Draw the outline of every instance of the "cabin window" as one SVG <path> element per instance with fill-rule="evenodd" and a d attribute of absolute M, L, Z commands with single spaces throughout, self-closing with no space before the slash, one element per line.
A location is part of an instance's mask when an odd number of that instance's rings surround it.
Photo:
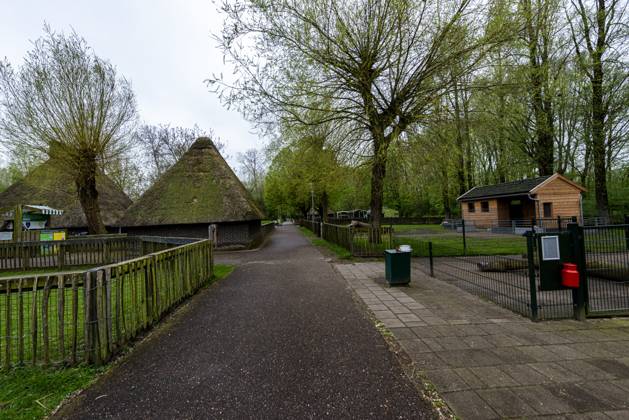
<path fill-rule="evenodd" d="M 489 212 L 489 202 L 487 201 L 482 201 L 481 204 L 481 212 L 485 212 L 485 213 Z"/>
<path fill-rule="evenodd" d="M 552 203 L 543 203 L 543 217 L 548 218 L 554 217 L 552 215 Z"/>
<path fill-rule="evenodd" d="M 468 205 L 468 212 L 470 213 L 474 213 L 475 211 L 475 203 L 473 202 L 469 202 Z"/>

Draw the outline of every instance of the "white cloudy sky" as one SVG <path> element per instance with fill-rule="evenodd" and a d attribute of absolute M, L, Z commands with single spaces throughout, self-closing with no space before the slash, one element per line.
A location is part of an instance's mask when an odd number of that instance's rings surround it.
<path fill-rule="evenodd" d="M 58 0 L 0 0 L 0 57 L 6 57 L 14 65 L 18 65 L 31 46 L 31 42 L 42 35 L 45 21 L 55 30 L 69 32 L 72 28 L 85 39 L 98 55 L 111 61 L 122 75 L 131 80 L 136 96 L 141 120 L 151 124 L 168 123 L 179 126 L 190 127 L 195 123 L 205 129 L 211 128 L 227 145 L 227 153 L 233 158 L 237 153 L 262 144 L 251 125 L 235 111 L 228 111 L 202 82 L 213 73 L 230 73 L 223 65 L 222 56 L 210 34 L 219 32 L 222 20 L 211 0 L 108 0 L 104 1 Z"/>

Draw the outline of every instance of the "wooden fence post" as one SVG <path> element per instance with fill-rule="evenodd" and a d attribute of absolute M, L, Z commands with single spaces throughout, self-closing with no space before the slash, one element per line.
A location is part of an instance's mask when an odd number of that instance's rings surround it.
<path fill-rule="evenodd" d="M 64 268 L 65 264 L 65 245 L 61 242 L 57 247 L 58 252 L 57 257 L 58 268 L 61 270 Z"/>
<path fill-rule="evenodd" d="M 6 280 L 5 287 L 6 298 L 5 307 L 5 350 L 4 365 L 5 369 L 9 369 L 11 365 L 11 347 L 12 321 L 11 317 L 12 313 L 11 308 L 11 280 Z"/>

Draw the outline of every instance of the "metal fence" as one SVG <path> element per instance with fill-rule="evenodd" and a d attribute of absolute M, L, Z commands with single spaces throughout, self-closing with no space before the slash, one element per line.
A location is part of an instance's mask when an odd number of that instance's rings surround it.
<path fill-rule="evenodd" d="M 468 248 L 465 255 L 457 255 L 456 249 L 449 249 L 442 245 L 437 247 L 430 241 L 427 246 L 429 257 L 418 260 L 417 267 L 434 277 L 452 282 L 463 289 L 494 302 L 517 313 L 535 320 L 571 318 L 577 316 L 578 295 L 574 289 L 562 288 L 555 290 L 542 290 L 541 285 L 539 257 L 540 234 L 531 232 L 526 237 L 526 250 L 523 254 L 503 255 L 486 255 L 482 252 L 475 252 L 474 248 Z M 574 232 L 583 232 L 584 244 L 583 258 L 585 269 L 583 278 L 584 310 L 587 316 L 629 315 L 629 224 L 619 225 L 580 227 L 573 225 Z M 574 243 L 576 235 L 571 249 L 580 249 Z"/>
<path fill-rule="evenodd" d="M 107 361 L 139 333 L 158 322 L 173 306 L 199 289 L 213 274 L 213 263 L 212 244 L 208 239 L 121 262 L 79 272 L 0 278 L 0 364 L 4 367 L 27 364 L 50 364 L 73 365 L 80 362 L 99 364 Z"/>
<path fill-rule="evenodd" d="M 379 229 L 375 229 L 368 226 L 346 226 L 317 222 L 313 222 L 309 220 L 300 220 L 299 225 L 311 231 L 316 235 L 330 242 L 338 245 L 348 250 L 353 256 L 360 257 L 380 257 L 384 255 L 384 250 L 394 248 L 395 244 L 392 227 L 388 226 L 384 226 Z"/>
<path fill-rule="evenodd" d="M 583 228 L 585 248 L 585 258 L 587 270 L 588 304 L 588 311 L 590 315 L 600 315 L 629 314 L 629 224 L 622 225 L 588 226 Z"/>
<path fill-rule="evenodd" d="M 539 246 L 542 234 L 551 232 L 560 235 L 568 230 L 581 233 L 584 244 L 577 246 L 572 238 L 572 249 L 583 248 L 583 261 L 585 276 L 583 281 L 585 316 L 629 315 L 629 224 L 583 227 L 572 224 L 569 228 L 561 222 L 551 228 L 540 231 L 529 230 L 526 235 L 507 235 L 487 233 L 471 233 L 467 237 L 455 233 L 445 234 L 432 240 L 423 240 L 421 236 L 398 236 L 389 228 L 385 228 L 380 232 L 379 241 L 373 240 L 374 232 L 367 228 L 362 230 L 351 227 L 308 222 L 301 223 L 327 240 L 350 250 L 353 256 L 381 257 L 385 249 L 392 248 L 402 244 L 411 245 L 416 267 L 435 277 L 453 283 L 461 288 L 534 320 L 557 319 L 577 317 L 577 295 L 570 289 L 542 290 L 539 259 Z"/>

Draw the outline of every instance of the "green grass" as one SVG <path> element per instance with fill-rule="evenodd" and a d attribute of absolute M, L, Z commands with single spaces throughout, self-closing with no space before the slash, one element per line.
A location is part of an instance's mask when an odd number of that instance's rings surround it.
<path fill-rule="evenodd" d="M 466 242 L 467 255 L 517 255 L 526 253 L 526 238 L 516 235 L 507 237 L 502 236 L 498 237 L 467 237 Z M 456 236 L 434 235 L 425 235 L 420 239 L 409 237 L 396 237 L 396 244 L 408 244 L 417 249 L 427 249 L 427 242 L 433 242 L 433 256 L 457 256 L 464 255 L 463 241 L 461 235 Z"/>
<path fill-rule="evenodd" d="M 213 280 L 215 281 L 220 280 L 226 277 L 233 272 L 235 266 L 231 265 L 221 264 L 215 264 L 214 267 L 214 276 Z"/>
<path fill-rule="evenodd" d="M 437 225 L 393 225 L 394 233 L 414 232 L 422 234 L 429 233 L 442 233 L 453 232 L 450 230 L 444 229 L 441 225 L 435 224 Z"/>
<path fill-rule="evenodd" d="M 444 228 L 440 225 L 394 225 L 394 235 L 391 242 L 388 234 L 382 235 L 383 243 L 376 244 L 370 243 L 366 232 L 362 233 L 356 233 L 353 239 L 353 245 L 356 255 L 366 255 L 379 256 L 383 255 L 385 249 L 394 248 L 403 244 L 411 245 L 414 257 L 428 257 L 428 243 L 433 242 L 433 256 L 493 255 L 520 255 L 526 253 L 526 238 L 518 235 L 493 235 L 481 232 L 474 232 L 467 235 L 466 240 L 466 247 L 464 251 L 462 234 Z M 307 228 L 300 228 L 303 234 L 309 238 L 313 244 L 329 249 L 341 258 L 351 258 L 350 251 L 342 247 L 319 238 Z"/>
<path fill-rule="evenodd" d="M 0 373 L 0 419 L 38 419 L 47 415 L 68 395 L 89 385 L 105 368 L 82 367 L 59 369 L 49 369 L 38 367 L 22 367 Z"/>
<path fill-rule="evenodd" d="M 334 253 L 338 258 L 343 259 L 350 259 L 352 256 L 350 251 L 336 244 L 329 242 L 318 237 L 312 232 L 304 227 L 300 227 L 300 231 L 310 240 L 313 245 L 320 247 L 325 248 Z"/>

